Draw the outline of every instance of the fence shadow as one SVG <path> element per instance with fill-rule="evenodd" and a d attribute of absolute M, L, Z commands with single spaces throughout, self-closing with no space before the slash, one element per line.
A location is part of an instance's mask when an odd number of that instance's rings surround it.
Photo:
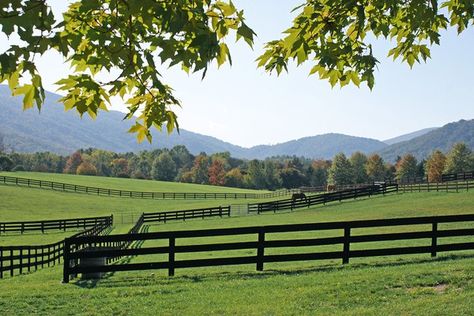
<path fill-rule="evenodd" d="M 204 270 L 202 275 L 188 275 L 184 274 L 180 276 L 170 277 L 157 275 L 153 272 L 148 273 L 144 271 L 139 272 L 144 276 L 130 276 L 126 278 L 116 279 L 111 278 L 115 273 L 107 273 L 104 278 L 95 280 L 77 280 L 71 284 L 82 288 L 89 289 L 95 288 L 99 286 L 107 288 L 130 287 L 141 287 L 161 285 L 162 286 L 174 286 L 180 283 L 199 283 L 207 281 L 227 281 L 247 279 L 266 279 L 270 277 L 282 275 L 288 276 L 297 275 L 302 275 L 314 273 L 328 273 L 340 271 L 356 271 L 368 268 L 401 267 L 410 267 L 416 265 L 429 263 L 446 262 L 465 259 L 474 259 L 474 254 L 452 254 L 440 257 L 421 259 L 399 260 L 390 262 L 354 263 L 347 265 L 340 265 L 332 263 L 319 265 L 314 267 L 287 269 L 267 269 L 261 272 L 245 272 L 241 271 L 227 272 L 216 272 L 206 273 Z M 130 262 L 133 257 L 128 257 L 122 260 Z"/>

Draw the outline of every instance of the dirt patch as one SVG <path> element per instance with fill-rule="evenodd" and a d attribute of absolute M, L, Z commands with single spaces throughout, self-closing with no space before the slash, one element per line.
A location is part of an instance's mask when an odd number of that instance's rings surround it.
<path fill-rule="evenodd" d="M 448 287 L 448 285 L 446 284 L 441 283 L 441 284 L 436 285 L 432 287 L 433 289 L 436 293 L 440 293 L 440 294 L 445 292 Z"/>

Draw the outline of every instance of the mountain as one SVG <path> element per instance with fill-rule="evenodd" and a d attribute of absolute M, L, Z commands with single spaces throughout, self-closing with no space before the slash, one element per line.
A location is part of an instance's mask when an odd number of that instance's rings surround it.
<path fill-rule="evenodd" d="M 402 135 L 389 139 L 382 141 L 385 143 L 389 145 L 391 145 L 402 142 L 411 140 L 412 139 L 421 136 L 430 132 L 437 129 L 439 127 L 433 127 L 431 128 L 426 128 L 421 130 L 406 134 Z"/>
<path fill-rule="evenodd" d="M 448 152 L 454 143 L 460 142 L 464 142 L 473 149 L 474 147 L 474 119 L 470 120 L 461 120 L 457 122 L 450 123 L 420 136 L 414 138 L 410 140 L 397 143 L 384 148 L 377 152 L 387 161 L 392 162 L 396 160 L 397 156 L 401 156 L 408 153 L 413 154 L 418 159 L 426 158 L 433 150 L 438 149 L 444 152 Z"/>
<path fill-rule="evenodd" d="M 329 159 L 339 152 L 350 154 L 355 151 L 372 152 L 380 149 L 386 145 L 378 140 L 356 137 L 339 134 L 327 134 L 299 139 L 271 146 L 267 145 L 245 148 L 222 141 L 216 138 L 195 133 L 181 129 L 178 135 L 175 131 L 170 135 L 153 131 L 153 145 L 146 142 L 137 144 L 135 137 L 127 132 L 133 122 L 123 120 L 124 114 L 116 111 L 102 112 L 95 121 L 85 115 L 81 120 L 74 111 L 65 112 L 62 105 L 56 102 L 61 96 L 48 92 L 40 114 L 37 110 L 22 111 L 22 102 L 20 98 L 12 97 L 9 89 L 5 86 L 0 86 L 0 123 L 0 133 L 4 135 L 6 140 L 16 151 L 23 152 L 49 151 L 61 154 L 69 154 L 77 149 L 91 147 L 120 152 L 147 150 L 157 148 L 171 148 L 176 145 L 185 145 L 194 155 L 204 151 L 209 154 L 227 151 L 234 157 L 251 159 L 282 155 L 294 155 L 312 158 L 322 158 Z"/>
<path fill-rule="evenodd" d="M 117 111 L 102 112 L 94 121 L 86 115 L 81 119 L 74 111 L 65 112 L 63 105 L 56 102 L 61 96 L 51 93 L 46 93 L 46 101 L 40 113 L 35 109 L 22 111 L 22 99 L 12 96 L 8 88 L 0 85 L 0 134 L 4 135 L 5 142 L 19 152 L 49 151 L 61 154 L 71 154 L 75 149 L 93 147 L 119 152 L 124 152 L 146 150 L 157 148 L 170 148 L 179 144 L 185 145 L 192 153 L 197 154 L 202 151 L 209 153 L 228 151 L 239 155 L 246 149 L 220 140 L 216 138 L 199 134 L 184 130 L 180 130 L 180 134 L 174 132 L 170 135 L 156 131 L 152 132 L 154 138 L 153 145 L 146 142 L 138 144 L 134 135 L 127 133 L 133 122 L 123 119 L 124 114 Z"/>
<path fill-rule="evenodd" d="M 399 154 L 412 153 L 418 158 L 424 158 L 436 148 L 446 151 L 456 142 L 463 141 L 474 148 L 474 120 L 451 123 L 439 128 L 419 131 L 388 140 L 392 145 L 373 139 L 333 133 L 303 138 L 274 145 L 263 145 L 247 148 L 234 145 L 215 138 L 181 129 L 178 135 L 175 131 L 170 135 L 156 131 L 152 132 L 154 138 L 152 144 L 145 142 L 138 144 L 134 135 L 126 133 L 133 122 L 123 119 L 124 114 L 116 111 L 102 112 L 95 121 L 86 116 L 80 119 L 75 111 L 65 112 L 63 105 L 56 102 L 61 96 L 48 92 L 40 114 L 37 110 L 22 111 L 22 100 L 17 97 L 12 97 L 8 87 L 0 85 L 0 135 L 4 136 L 5 142 L 19 152 L 49 151 L 65 155 L 81 148 L 99 148 L 119 152 L 134 152 L 159 148 L 171 148 L 177 145 L 185 145 L 192 154 L 205 152 L 209 154 L 228 151 L 233 157 L 250 159 L 277 156 L 300 156 L 311 158 L 331 159 L 335 154 L 342 152 L 349 155 L 356 151 L 360 151 L 369 154 L 377 151 L 385 160 L 393 162 Z"/>
<path fill-rule="evenodd" d="M 387 146 L 384 142 L 367 138 L 357 137 L 340 134 L 331 133 L 322 135 L 307 137 L 275 145 L 261 145 L 250 148 L 247 156 L 260 159 L 267 157 L 283 155 L 291 155 L 302 156 L 312 158 L 330 159 L 338 153 L 342 152 L 349 155 L 356 151 L 360 151 L 370 153 L 381 149 Z"/>

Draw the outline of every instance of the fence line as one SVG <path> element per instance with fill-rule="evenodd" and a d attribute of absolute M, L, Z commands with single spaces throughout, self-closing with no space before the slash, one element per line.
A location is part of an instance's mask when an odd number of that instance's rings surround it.
<path fill-rule="evenodd" d="M 419 192 L 459 192 L 460 190 L 464 190 L 468 191 L 474 188 L 474 181 L 467 181 L 461 182 L 458 181 L 454 182 L 432 183 L 425 183 L 409 184 L 399 185 L 399 191 L 404 193 Z"/>
<path fill-rule="evenodd" d="M 27 272 L 35 271 L 46 266 L 53 266 L 57 263 L 61 263 L 61 259 L 64 253 L 64 240 L 55 243 L 43 245 L 36 245 L 32 246 L 28 245 L 18 246 L 0 246 L 0 278 L 3 278 L 7 271 L 12 278 L 15 274 L 15 273 L 20 274 Z M 98 235 L 105 233 L 110 229 L 113 223 L 113 216 L 100 218 L 105 220 L 97 221 L 97 225 L 75 234 L 70 238 L 75 238 Z"/>
<path fill-rule="evenodd" d="M 257 271 L 262 271 L 265 263 L 276 262 L 333 259 L 342 259 L 343 264 L 349 263 L 350 258 L 428 253 L 433 257 L 443 251 L 474 250 L 474 242 L 440 243 L 444 237 L 474 237 L 474 228 L 441 229 L 440 224 L 447 223 L 474 223 L 474 214 L 460 215 L 435 216 L 336 222 L 330 222 L 216 229 L 115 235 L 66 238 L 65 242 L 63 282 L 69 282 L 70 276 L 82 273 L 90 273 L 158 269 L 168 269 L 168 276 L 174 276 L 175 269 L 182 268 L 247 264 L 256 264 Z M 130 263 L 96 266 L 82 266 L 80 261 L 89 258 L 108 258 L 118 256 L 141 256 L 167 253 L 168 260 L 156 262 Z M 255 250 L 255 255 L 217 257 L 213 254 L 211 258 L 177 260 L 176 254 L 183 253 L 218 252 L 224 250 Z M 425 239 L 429 242 L 423 246 L 388 247 L 374 248 L 373 245 L 366 249 L 351 250 L 352 244 L 387 241 L 414 240 Z M 168 246 L 127 249 L 109 249 L 103 245 L 116 242 L 132 242 L 149 240 L 168 240 Z M 282 233 L 318 231 L 332 231 L 334 230 L 342 232 L 335 237 L 327 237 L 299 239 L 291 239 L 273 238 L 274 236 Z M 308 250 L 304 253 L 293 252 L 294 248 L 320 245 L 342 245 L 342 250 L 321 252 Z M 400 227 L 400 232 L 369 234 L 352 233 L 353 229 L 368 228 L 382 228 L 384 227 Z M 235 240 L 224 243 L 198 243 L 199 237 L 235 236 Z M 287 248 L 291 253 L 265 255 L 266 250 L 273 248 Z M 255 240 L 241 242 L 241 235 L 255 235 Z M 419 226 L 410 231 L 406 229 L 415 225 L 430 225 L 430 230 L 422 230 Z M 81 252 L 73 250 L 85 245 L 95 245 L 81 248 Z M 267 234 L 272 234 L 272 239 L 267 241 Z M 177 245 L 179 239 L 183 240 Z"/>
<path fill-rule="evenodd" d="M 287 199 L 268 202 L 248 204 L 248 213 L 255 213 L 259 214 L 263 212 L 275 212 L 283 210 L 292 210 L 296 208 L 308 207 L 321 204 L 325 204 L 329 202 L 360 198 L 380 194 L 384 194 L 398 192 L 398 185 L 391 185 L 381 184 L 379 185 L 372 185 L 360 188 L 339 191 L 310 196 L 300 199 Z"/>
<path fill-rule="evenodd" d="M 281 190 L 269 193 L 197 193 L 175 192 L 147 192 L 122 190 L 102 188 L 48 181 L 25 178 L 5 176 L 0 176 L 0 184 L 23 186 L 67 192 L 84 193 L 93 195 L 148 199 L 166 199 L 185 200 L 208 199 L 257 199 L 272 198 L 290 195 L 301 191 L 299 189 Z"/>
<path fill-rule="evenodd" d="M 109 217 L 91 217 L 87 218 L 63 219 L 48 220 L 32 221 L 26 221 L 4 222 L 0 222 L 0 233 L 14 232 L 18 232 L 22 233 L 29 231 L 40 231 L 43 233 L 47 230 L 61 230 L 65 231 L 68 229 L 87 229 L 96 226 L 101 223 L 107 222 L 109 219 Z"/>

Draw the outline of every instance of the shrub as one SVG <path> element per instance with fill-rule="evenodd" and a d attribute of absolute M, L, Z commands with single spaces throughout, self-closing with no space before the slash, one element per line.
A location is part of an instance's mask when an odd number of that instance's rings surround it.
<path fill-rule="evenodd" d="M 12 170 L 13 172 L 26 171 L 26 170 L 23 165 L 16 165 Z"/>
<path fill-rule="evenodd" d="M 78 175 L 97 175 L 97 170 L 95 166 L 90 163 L 86 161 L 84 162 L 82 162 L 78 167 L 76 173 Z"/>

